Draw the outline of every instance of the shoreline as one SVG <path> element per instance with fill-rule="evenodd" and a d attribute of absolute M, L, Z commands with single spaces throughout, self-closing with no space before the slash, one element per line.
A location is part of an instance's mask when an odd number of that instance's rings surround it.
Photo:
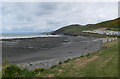
<path fill-rule="evenodd" d="M 39 66 L 42 67 L 49 68 L 51 66 L 68 59 L 78 57 L 82 55 L 90 53 L 92 51 L 96 51 L 101 49 L 100 44 L 102 43 L 96 38 L 87 37 L 81 36 L 75 36 L 77 37 L 71 36 L 65 36 L 61 37 L 46 37 L 30 39 L 18 40 L 9 40 L 9 42 L 15 42 L 13 43 L 3 43 L 3 53 L 2 58 L 3 56 L 3 61 L 2 61 L 3 63 L 5 59 L 9 59 L 9 62 L 7 63 L 18 64 L 27 64 L 30 65 L 25 67 L 32 69 L 33 69 Z M 93 40 L 97 40 L 98 41 L 93 41 Z M 38 63 L 36 63 L 33 62 L 37 62 Z M 34 64 L 33 64 L 31 63 L 35 63 Z M 50 61 L 51 60 L 53 61 Z"/>
<path fill-rule="evenodd" d="M 18 40 L 25 39 L 29 39 L 40 38 L 44 37 L 42 38 L 47 37 L 61 37 L 63 35 L 36 35 L 32 36 L 17 36 L 11 37 L 13 36 L 9 37 L 11 36 L 7 37 L 2 36 L 0 39 L 0 41 L 13 40 Z"/>

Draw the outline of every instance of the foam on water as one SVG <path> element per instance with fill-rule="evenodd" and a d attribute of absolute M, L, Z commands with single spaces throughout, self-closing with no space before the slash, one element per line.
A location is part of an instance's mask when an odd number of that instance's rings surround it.
<path fill-rule="evenodd" d="M 0 35 L 0 39 L 10 39 L 23 38 L 29 38 L 42 37 L 60 37 L 60 35 L 46 35 L 34 34 L 21 34 L 17 35 L 19 34 L 15 34 L 9 35 L 11 34 L 7 35 L 4 35 L 4 33 L 1 37 Z"/>

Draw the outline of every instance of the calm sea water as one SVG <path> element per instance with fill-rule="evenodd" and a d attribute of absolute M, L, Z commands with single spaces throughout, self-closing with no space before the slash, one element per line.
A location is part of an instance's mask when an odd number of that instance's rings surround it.
<path fill-rule="evenodd" d="M 57 35 L 49 35 L 36 33 L 3 33 L 0 37 L 0 39 L 8 39 L 21 38 L 28 38 L 41 37 L 60 37 Z"/>

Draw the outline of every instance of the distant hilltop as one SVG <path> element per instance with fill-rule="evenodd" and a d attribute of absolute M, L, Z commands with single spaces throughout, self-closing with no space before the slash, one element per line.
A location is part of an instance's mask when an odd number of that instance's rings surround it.
<path fill-rule="evenodd" d="M 90 31 L 98 29 L 102 29 L 102 28 L 106 30 L 119 31 L 120 31 L 120 18 L 116 18 L 118 19 L 110 20 L 106 21 L 94 24 L 81 25 L 77 24 L 69 25 L 61 28 L 51 33 L 54 34 L 59 34 L 72 35 L 79 35 L 83 34 L 82 31 L 92 30 Z"/>

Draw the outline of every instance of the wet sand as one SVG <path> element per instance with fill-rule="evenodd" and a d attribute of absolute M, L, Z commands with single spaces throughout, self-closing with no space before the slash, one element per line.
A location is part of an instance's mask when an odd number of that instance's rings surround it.
<path fill-rule="evenodd" d="M 95 38 L 79 36 L 74 37 L 72 36 L 64 36 L 60 37 L 40 37 L 29 39 L 25 39 L 7 40 L 3 41 L 2 49 L 2 53 L 3 63 L 5 59 L 9 59 L 9 63 L 18 64 L 25 64 L 24 67 L 31 69 L 35 68 L 39 66 L 47 68 L 51 67 L 50 66 L 58 64 L 58 63 L 68 59 L 78 57 L 85 54 L 89 53 L 93 51 L 96 51 L 101 49 L 101 41 Z"/>

